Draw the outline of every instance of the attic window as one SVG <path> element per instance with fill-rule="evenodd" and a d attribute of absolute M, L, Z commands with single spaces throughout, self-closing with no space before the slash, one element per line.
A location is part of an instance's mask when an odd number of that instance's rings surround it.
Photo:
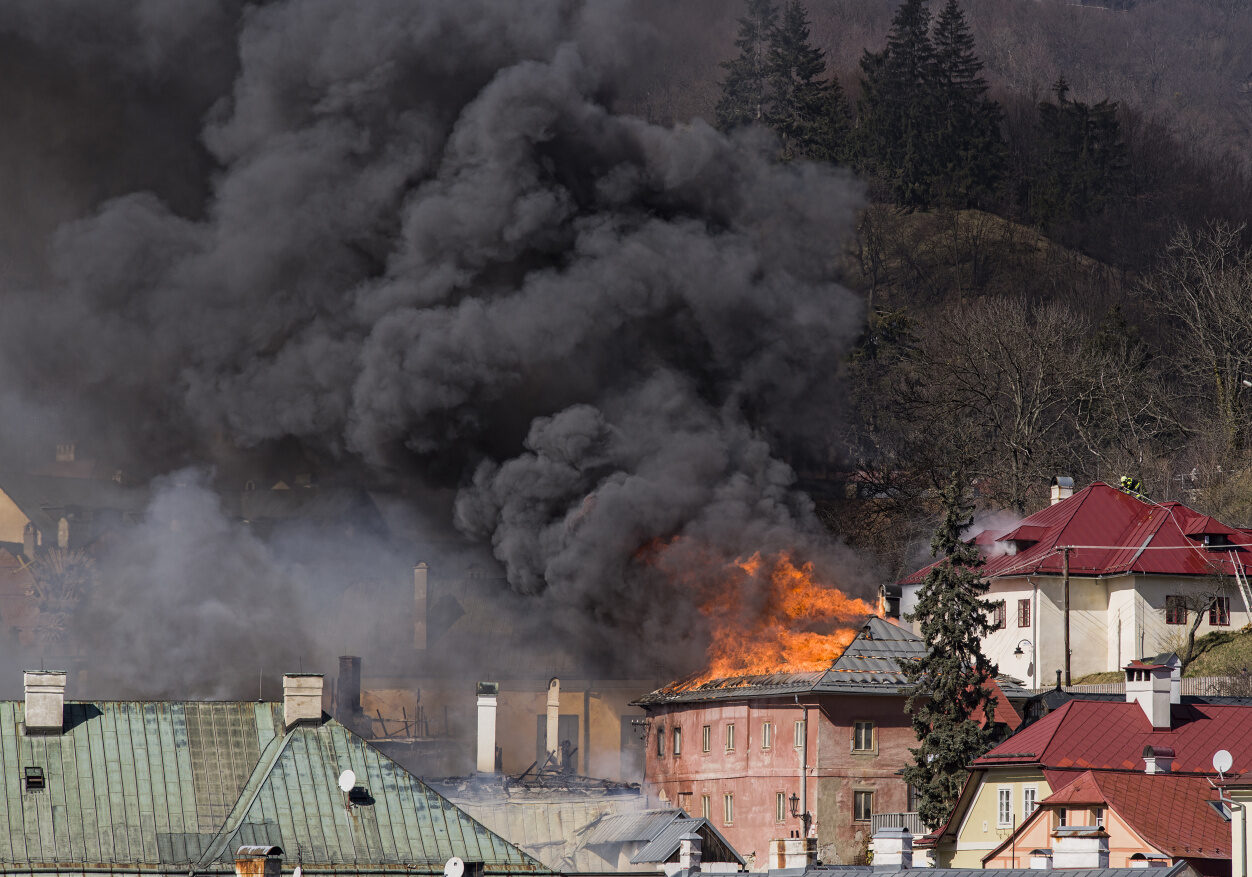
<path fill-rule="evenodd" d="M 1233 545 L 1227 533 L 1204 533 L 1202 536 L 1202 543 L 1206 548 L 1213 549 L 1229 548 Z"/>
<path fill-rule="evenodd" d="M 38 791 L 45 789 L 45 777 L 42 767 L 34 766 L 26 766 L 24 770 L 25 787 L 26 791 Z"/>

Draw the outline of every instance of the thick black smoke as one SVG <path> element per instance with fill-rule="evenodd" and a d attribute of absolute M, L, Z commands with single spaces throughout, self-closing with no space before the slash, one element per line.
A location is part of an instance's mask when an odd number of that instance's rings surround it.
<path fill-rule="evenodd" d="M 760 550 L 792 550 L 855 589 L 863 573 L 823 538 L 810 505 L 772 447 L 815 452 L 837 413 L 836 370 L 859 323 L 857 301 L 835 281 L 835 261 L 859 198 L 853 184 L 830 168 L 774 162 L 772 144 L 758 132 L 727 139 L 701 121 L 665 129 L 615 111 L 613 102 L 648 58 L 649 40 L 627 3 L 292 0 L 255 5 L 124 3 L 83 6 L 43 1 L 0 8 L 0 31 L 32 61 L 10 66 L 8 90 L 56 65 L 75 71 L 51 126 L 41 119 L 12 136 L 34 149 L 108 85 L 107 130 L 60 162 L 77 173 L 97 154 L 119 176 L 103 191 L 69 198 L 32 281 L 11 289 L 0 331 L 5 379 L 65 431 L 89 432 L 157 471 L 209 459 L 217 446 L 261 447 L 284 439 L 379 486 L 454 486 L 456 527 L 491 546 L 509 581 L 587 659 L 626 667 L 645 633 L 675 644 L 666 668 L 680 669 L 701 646 L 694 595 L 662 572 L 683 557 L 728 560 Z M 141 544 L 125 555 L 131 586 L 165 595 L 149 604 L 173 630 L 150 644 L 158 649 L 199 616 L 172 611 L 170 593 L 198 608 L 241 599 L 178 573 L 180 563 L 212 563 L 204 555 Z M 277 599 L 298 603 L 301 586 L 281 560 L 250 557 L 275 550 L 246 540 L 248 592 L 267 626 Z M 182 487 L 197 528 L 223 539 L 204 494 Z M 96 615 L 101 632 L 117 623 Z"/>

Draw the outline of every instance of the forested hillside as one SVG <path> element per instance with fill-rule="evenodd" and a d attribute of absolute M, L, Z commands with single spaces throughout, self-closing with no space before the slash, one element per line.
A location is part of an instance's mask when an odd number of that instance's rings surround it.
<path fill-rule="evenodd" d="M 774 133 L 778 161 L 811 160 L 839 165 L 865 182 L 869 202 L 853 249 L 831 255 L 865 302 L 864 336 L 837 379 L 847 388 L 846 428 L 823 459 L 791 459 L 818 496 L 832 526 L 897 572 L 915 561 L 916 538 L 933 527 L 935 491 L 958 471 L 973 482 L 983 511 L 1021 515 L 1040 505 L 1054 473 L 1086 481 L 1140 478 L 1151 497 L 1184 499 L 1234 524 L 1252 525 L 1252 258 L 1246 226 L 1252 214 L 1252 3 L 1242 0 L 1147 0 L 1086 7 L 1052 0 L 810 0 L 803 2 L 748 1 L 729 9 L 719 2 L 647 6 L 666 47 L 635 93 L 620 97 L 637 112 L 665 122 L 699 117 L 727 132 L 761 127 Z"/>

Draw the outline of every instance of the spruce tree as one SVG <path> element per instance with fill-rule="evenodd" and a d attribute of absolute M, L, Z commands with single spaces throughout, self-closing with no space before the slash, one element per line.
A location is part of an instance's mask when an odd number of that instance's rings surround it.
<path fill-rule="evenodd" d="M 997 103 L 987 98 L 987 85 L 981 74 L 983 65 L 975 53 L 974 41 L 957 0 L 948 0 L 936 20 L 932 38 L 934 51 L 932 79 L 938 124 L 935 140 L 936 193 L 951 206 L 959 208 L 972 206 L 995 192 L 1005 161 L 1006 149 L 1000 130 L 1001 111 Z"/>
<path fill-rule="evenodd" d="M 861 136 L 859 151 L 862 168 L 886 184 L 897 204 L 906 209 L 926 209 L 933 201 L 935 106 L 932 86 L 933 48 L 929 33 L 929 11 L 926 0 L 905 0 L 894 14 L 886 48 L 880 53 L 866 53 L 862 59 L 863 93 L 860 104 Z"/>
<path fill-rule="evenodd" d="M 993 604 L 982 598 L 989 586 L 979 577 L 980 557 L 975 547 L 961 540 L 961 533 L 971 522 L 960 475 L 943 492 L 945 516 L 931 543 L 932 554 L 940 559 L 927 575 L 919 591 L 917 605 L 907 619 L 920 624 L 920 633 L 926 644 L 926 654 L 906 671 L 913 686 L 906 706 L 920 745 L 911 751 L 915 762 L 904 770 L 904 778 L 916 791 L 920 821 L 932 828 L 942 824 L 955 804 L 967 777 L 967 764 L 987 751 L 994 741 L 994 702 L 985 684 L 997 673 L 981 650 L 980 638 L 994 628 L 989 616 Z M 986 719 L 982 725 L 973 717 L 979 713 Z"/>
<path fill-rule="evenodd" d="M 774 33 L 777 15 L 773 0 L 748 0 L 745 15 L 739 19 L 739 33 L 735 43 L 740 50 L 739 56 L 722 64 L 727 73 L 722 85 L 722 94 L 715 108 L 716 127 L 724 132 L 749 124 L 765 121 L 769 67 L 769 45 Z"/>
<path fill-rule="evenodd" d="M 766 113 L 766 121 L 779 135 L 783 160 L 800 157 L 824 160 L 838 160 L 843 153 L 842 145 L 848 126 L 847 106 L 837 80 L 825 84 L 821 78 L 825 70 L 824 52 L 811 44 L 808 16 L 800 0 L 790 0 L 783 9 L 782 22 L 773 31 L 769 56 L 769 108 Z"/>
<path fill-rule="evenodd" d="M 1036 220 L 1045 225 L 1068 220 L 1082 220 L 1103 210 L 1124 189 L 1127 172 L 1126 148 L 1117 117 L 1118 103 L 1105 100 L 1093 105 L 1069 99 L 1069 84 L 1062 77 L 1053 87 L 1055 102 L 1043 101 L 1039 107 L 1043 147 L 1042 166 L 1031 191 L 1031 209 Z"/>

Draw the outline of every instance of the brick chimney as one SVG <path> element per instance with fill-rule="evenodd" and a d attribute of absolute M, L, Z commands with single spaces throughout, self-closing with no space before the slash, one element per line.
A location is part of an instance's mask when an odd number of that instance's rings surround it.
<path fill-rule="evenodd" d="M 284 726 L 288 730 L 298 724 L 320 724 L 322 717 L 322 698 L 324 681 L 322 674 L 298 674 L 284 674 L 283 681 Z"/>
<path fill-rule="evenodd" d="M 496 718 L 499 684 L 491 682 L 478 682 L 477 687 L 478 726 L 477 769 L 478 773 L 494 773 L 496 766 Z"/>
<path fill-rule="evenodd" d="M 240 846 L 235 853 L 235 871 L 236 877 L 280 877 L 283 851 L 279 846 L 256 845 Z"/>
<path fill-rule="evenodd" d="M 702 852 L 702 838 L 693 832 L 689 832 L 679 837 L 679 861 L 680 869 L 688 873 L 696 873 L 701 870 Z"/>
<path fill-rule="evenodd" d="M 27 734 L 60 734 L 63 729 L 63 712 L 67 675 L 65 671 L 24 671 L 25 712 L 24 716 L 25 730 Z"/>
<path fill-rule="evenodd" d="M 1053 864 L 1056 869 L 1100 869 L 1109 867 L 1109 836 L 1103 828 L 1096 826 L 1060 826 L 1053 830 Z"/>
<path fill-rule="evenodd" d="M 909 869 L 913 867 L 912 834 L 906 827 L 880 827 L 871 840 L 871 848 L 873 852 L 873 865 L 875 869 L 880 868 L 894 870 Z"/>
<path fill-rule="evenodd" d="M 1051 504 L 1055 504 L 1071 497 L 1074 491 L 1074 482 L 1073 477 L 1058 475 L 1053 477 L 1051 484 Z"/>
<path fill-rule="evenodd" d="M 1126 681 L 1125 690 L 1127 702 L 1138 703 L 1154 729 L 1168 730 L 1171 725 L 1170 709 L 1172 688 L 1171 681 L 1172 671 L 1169 666 L 1161 664 L 1151 664 L 1137 660 L 1125 666 Z"/>
<path fill-rule="evenodd" d="M 1175 751 L 1171 748 L 1147 744 L 1143 750 L 1143 757 L 1145 764 L 1145 774 L 1170 773 L 1172 766 L 1172 762 L 1175 757 Z"/>

